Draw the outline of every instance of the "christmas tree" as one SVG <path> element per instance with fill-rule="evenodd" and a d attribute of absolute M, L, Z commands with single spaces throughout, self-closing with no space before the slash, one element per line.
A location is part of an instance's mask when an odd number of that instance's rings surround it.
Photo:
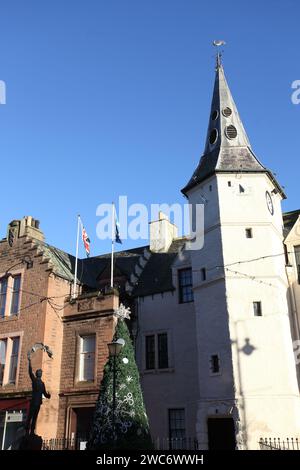
<path fill-rule="evenodd" d="M 129 309 L 126 309 L 122 304 L 116 312 L 118 320 L 113 341 L 123 345 L 119 354 L 114 357 L 110 356 L 104 368 L 104 373 L 96 406 L 90 438 L 88 444 L 88 449 L 106 450 L 121 449 L 130 449 L 139 450 L 152 448 L 152 443 L 149 430 L 149 426 L 141 389 L 138 369 L 135 361 L 134 350 L 128 329 L 124 319 L 129 317 Z M 114 393 L 114 376 L 115 378 L 115 403 L 113 399 Z"/>

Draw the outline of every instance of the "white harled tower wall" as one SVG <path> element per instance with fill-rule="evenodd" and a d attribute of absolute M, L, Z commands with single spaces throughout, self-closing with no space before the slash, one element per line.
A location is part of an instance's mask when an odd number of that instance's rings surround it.
<path fill-rule="evenodd" d="M 290 327 L 287 298 L 287 283 L 283 250 L 281 195 L 272 193 L 274 185 L 266 173 L 218 173 L 188 192 L 189 203 L 202 203 L 205 197 L 205 236 L 203 249 L 191 253 L 193 271 L 199 364 L 199 378 L 200 398 L 198 403 L 197 430 L 200 448 L 208 446 L 207 417 L 232 417 L 235 421 L 238 448 L 257 449 L 260 437 L 296 437 L 300 435 L 300 404 Z M 221 374 L 211 375 L 209 362 L 211 354 L 218 354 L 220 358 Z M 266 190 L 271 194 L 274 207 L 274 216 L 269 212 L 266 202 Z M 260 301 L 262 306 L 262 317 L 254 316 L 253 301 Z M 200 272 L 204 266 L 207 270 L 207 279 L 202 282 Z M 246 238 L 245 228 L 252 228 L 253 238 Z M 244 191 L 240 193 L 240 184 Z"/>

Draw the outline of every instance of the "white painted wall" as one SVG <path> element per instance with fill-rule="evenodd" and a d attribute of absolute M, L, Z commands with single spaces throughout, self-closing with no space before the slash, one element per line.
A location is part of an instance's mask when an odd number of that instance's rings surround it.
<path fill-rule="evenodd" d="M 298 281 L 298 275 L 295 256 L 294 247 L 300 245 L 300 216 L 299 216 L 293 227 L 285 240 L 285 244 L 287 248 L 289 262 L 289 266 L 287 268 L 287 272 L 289 281 L 290 291 L 290 300 L 291 306 L 290 308 L 293 314 L 297 317 L 295 320 L 295 329 L 294 336 L 297 340 L 300 336 L 300 327 L 299 329 L 300 321 L 300 285 Z"/>
<path fill-rule="evenodd" d="M 195 300 L 199 362 L 199 383 L 200 397 L 198 405 L 198 437 L 202 447 L 207 446 L 207 432 L 206 421 L 209 416 L 232 416 L 237 420 L 238 442 L 240 447 L 257 449 L 259 437 L 295 437 L 299 435 L 300 411 L 299 394 L 292 345 L 287 297 L 288 289 L 283 252 L 282 219 L 279 194 L 272 196 L 275 211 L 273 216 L 268 212 L 265 196 L 267 190 L 271 193 L 274 186 L 265 174 L 218 174 L 203 185 L 192 190 L 189 195 L 190 202 L 194 204 L 199 201 L 200 194 L 208 200 L 205 206 L 205 240 L 203 249 L 192 253 L 192 264 L 194 272 Z M 208 365 L 209 355 L 220 352 L 221 362 L 221 374 L 213 377 L 209 375 Z M 253 301 L 262 301 L 263 317 L 253 317 Z M 209 274 L 207 281 L 201 282 L 197 273 L 202 266 L 206 266 Z M 272 254 L 271 258 L 227 266 L 235 262 L 264 257 Z M 245 235 L 245 228 L 253 228 L 253 239 L 248 239 Z M 215 267 L 224 265 L 232 271 Z M 246 191 L 240 195 L 239 185 Z"/>
<path fill-rule="evenodd" d="M 194 302 L 179 304 L 178 297 L 178 290 L 137 299 L 138 301 L 138 333 L 136 347 L 137 361 L 141 375 L 141 380 L 147 412 L 149 417 L 151 430 L 153 438 L 168 438 L 169 427 L 168 418 L 168 408 L 185 408 L 186 436 L 192 438 L 196 438 L 196 420 L 198 392 L 197 359 L 197 350 L 195 330 L 195 321 Z M 168 370 L 145 371 L 145 348 L 144 335 L 167 331 L 169 335 L 169 350 L 170 366 Z M 189 261 L 185 259 L 178 262 L 178 267 L 190 266 Z M 177 267 L 174 267 L 174 285 L 177 286 Z"/>

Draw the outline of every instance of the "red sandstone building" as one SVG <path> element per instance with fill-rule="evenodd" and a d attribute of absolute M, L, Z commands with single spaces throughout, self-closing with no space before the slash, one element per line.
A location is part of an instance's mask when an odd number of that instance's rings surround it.
<path fill-rule="evenodd" d="M 44 381 L 47 389 L 51 394 L 51 400 L 44 400 L 39 416 L 36 431 L 45 440 L 53 438 L 65 438 L 72 439 L 87 435 L 90 426 L 92 414 L 99 391 L 103 368 L 108 354 L 107 343 L 112 340 L 115 321 L 113 311 L 118 305 L 119 300 L 116 292 L 99 293 L 99 290 L 85 288 L 86 292 L 81 294 L 75 302 L 70 302 L 74 258 L 59 250 L 46 244 L 38 222 L 29 216 L 9 223 L 7 237 L 0 242 L 0 448 L 9 448 L 18 437 L 18 432 L 25 421 L 31 395 L 31 383 L 28 373 L 27 353 L 35 343 L 44 343 L 53 351 L 53 359 L 40 350 L 32 355 L 33 369 L 42 368 Z"/>
<path fill-rule="evenodd" d="M 108 352 L 107 344 L 112 339 L 115 321 L 113 313 L 120 301 L 130 308 L 132 313 L 129 325 L 135 349 L 151 432 L 157 447 L 168 448 L 170 439 L 181 439 L 183 445 L 194 440 L 198 391 L 197 364 L 197 351 L 190 251 L 184 252 L 185 238 L 177 237 L 177 231 L 165 215 L 160 212 L 158 220 L 150 223 L 150 245 L 115 253 L 114 284 L 118 291 L 106 287 L 110 285 L 111 255 L 105 254 L 78 261 L 78 282 L 80 295 L 72 302 L 71 295 L 75 262 L 74 257 L 46 243 L 38 222 L 29 216 L 9 223 L 6 236 L 0 243 L 0 444 L 2 448 L 12 447 L 22 432 L 31 395 L 31 383 L 28 373 L 27 353 L 35 343 L 43 343 L 53 351 L 53 360 L 39 350 L 32 355 L 33 369 L 42 368 L 47 391 L 51 393 L 51 400 L 44 400 L 38 420 L 36 432 L 45 440 L 66 438 L 72 449 L 77 438 L 85 440 L 89 431 Z"/>

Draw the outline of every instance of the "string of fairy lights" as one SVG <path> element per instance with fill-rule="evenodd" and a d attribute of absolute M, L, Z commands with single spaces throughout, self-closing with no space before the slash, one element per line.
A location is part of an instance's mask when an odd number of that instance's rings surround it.
<path fill-rule="evenodd" d="M 213 266 L 205 268 L 207 272 L 217 270 L 223 270 L 238 276 L 244 277 L 254 282 L 271 287 L 276 288 L 277 286 L 261 278 L 265 276 L 259 276 L 242 272 L 232 267 L 260 261 L 261 261 L 282 256 L 286 256 L 293 253 L 287 251 L 281 253 L 266 255 L 249 259 L 236 261 L 226 264 Z M 53 296 L 43 296 L 39 293 L 23 288 L 19 288 L 18 291 L 38 298 L 38 300 L 21 307 L 17 312 L 20 312 L 41 304 L 46 301 L 61 320 L 60 312 L 65 308 L 65 303 L 59 303 L 59 299 L 68 298 L 65 294 Z M 7 286 L 7 288 L 14 292 L 16 290 L 11 286 Z M 192 272 L 201 272 L 201 269 L 192 269 Z M 8 275 L 10 274 L 8 269 L 6 273 Z M 21 263 L 17 263 L 14 267 Z"/>

